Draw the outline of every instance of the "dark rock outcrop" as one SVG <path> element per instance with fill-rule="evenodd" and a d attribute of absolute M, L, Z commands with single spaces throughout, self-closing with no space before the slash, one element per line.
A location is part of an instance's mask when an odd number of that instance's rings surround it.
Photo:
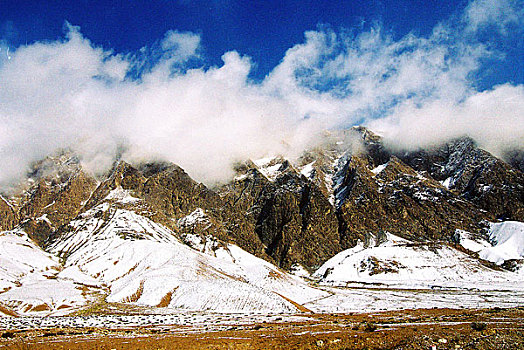
<path fill-rule="evenodd" d="M 501 220 L 515 220 L 524 221 L 524 173 L 476 146 L 473 140 L 467 138 L 463 138 L 444 145 L 434 150 L 407 153 L 401 156 L 406 163 L 418 171 L 426 171 L 434 178 L 446 184 L 448 188 L 456 193 L 462 198 L 476 205 Z"/>
<path fill-rule="evenodd" d="M 336 195 L 338 203 L 337 215 L 339 219 L 341 240 L 344 248 L 354 246 L 358 240 L 364 241 L 367 233 L 372 232 L 387 231 L 414 241 L 435 240 L 449 240 L 457 228 L 475 232 L 482 230 L 481 221 L 490 217 L 470 203 L 459 199 L 431 177 L 426 177 L 416 172 L 394 156 L 384 165 L 380 172 L 374 173 L 366 159 L 358 156 L 352 156 L 345 166 L 344 177 Z"/>
<path fill-rule="evenodd" d="M 252 225 L 266 252 L 278 265 L 286 269 L 297 263 L 308 269 L 313 270 L 330 257 L 340 251 L 339 238 L 337 230 L 338 225 L 334 209 L 322 191 L 316 185 L 299 174 L 287 161 L 277 158 L 273 162 L 281 162 L 278 172 L 274 180 L 267 179 L 256 166 L 251 162 L 244 164 L 237 169 L 240 175 L 232 184 L 224 187 L 219 191 L 230 207 L 235 207 L 241 211 Z M 279 163 L 271 163 L 272 168 Z"/>
<path fill-rule="evenodd" d="M 37 243 L 43 244 L 56 228 L 66 224 L 79 214 L 84 204 L 89 198 L 96 185 L 96 180 L 82 170 L 79 160 L 67 151 L 55 157 L 49 157 L 33 166 L 33 171 L 28 177 L 34 184 L 25 194 L 21 201 L 21 205 L 18 215 L 20 220 L 25 223 L 25 228 L 29 235 L 33 237 Z"/>
<path fill-rule="evenodd" d="M 17 217 L 14 206 L 10 203 L 4 197 L 0 196 L 0 230 L 9 230 L 13 228 L 17 222 Z"/>

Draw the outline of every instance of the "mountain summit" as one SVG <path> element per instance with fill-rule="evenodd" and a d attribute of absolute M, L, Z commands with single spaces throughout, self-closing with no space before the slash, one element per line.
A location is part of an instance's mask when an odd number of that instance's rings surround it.
<path fill-rule="evenodd" d="M 195 181 L 179 166 L 166 162 L 131 164 L 119 159 L 105 176 L 96 178 L 86 172 L 74 154 L 66 150 L 34 164 L 30 173 L 13 194 L 0 197 L 0 239 L 4 247 L 24 246 L 31 251 L 34 267 L 26 271 L 13 256 L 0 257 L 20 272 L 2 277 L 0 301 L 15 314 L 43 310 L 51 312 L 99 302 L 185 308 L 195 310 L 294 310 L 327 293 L 310 286 L 291 272 L 329 284 L 356 281 L 365 273 L 369 281 L 388 275 L 387 281 L 401 282 L 442 259 L 461 261 L 450 273 L 462 276 L 469 265 L 495 279 L 521 272 L 522 251 L 504 254 L 505 246 L 493 247 L 508 241 L 521 242 L 524 213 L 524 175 L 515 160 L 508 164 L 480 148 L 469 138 L 457 139 L 437 147 L 409 152 L 396 152 L 388 150 L 380 136 L 363 127 L 325 133 L 322 142 L 293 160 L 278 155 L 243 161 L 235 164 L 235 177 L 227 183 L 209 187 Z M 58 284 L 69 291 L 60 303 L 22 296 L 44 284 Z M 495 223 L 506 219 L 515 222 L 510 236 Z M 410 257 L 425 260 L 424 266 L 410 264 Z M 422 286 L 431 282 L 422 278 Z M 449 270 L 441 266 L 442 275 Z"/>

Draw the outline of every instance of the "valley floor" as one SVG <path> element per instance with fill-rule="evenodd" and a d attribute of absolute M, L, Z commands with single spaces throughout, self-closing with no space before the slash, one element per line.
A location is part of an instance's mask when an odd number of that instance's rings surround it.
<path fill-rule="evenodd" d="M 172 321 L 179 317 L 185 322 L 165 322 L 173 324 L 137 324 L 139 318 L 161 319 L 162 315 L 135 316 L 115 315 L 96 316 L 122 320 L 111 327 L 73 325 L 29 327 L 0 331 L 0 349 L 218 349 L 421 349 L 524 349 L 524 307 L 504 309 L 500 308 L 482 309 L 425 309 L 364 313 L 307 314 L 295 315 L 272 315 L 208 314 L 202 313 L 175 315 Z"/>

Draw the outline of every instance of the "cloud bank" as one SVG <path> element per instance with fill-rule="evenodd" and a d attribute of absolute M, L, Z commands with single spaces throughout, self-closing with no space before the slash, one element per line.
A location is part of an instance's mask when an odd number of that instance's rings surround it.
<path fill-rule="evenodd" d="M 365 124 L 382 133 L 393 147 L 410 149 L 435 144 L 457 136 L 470 135 L 484 147 L 498 154 L 511 147 L 523 147 L 524 86 L 507 83 L 485 91 L 475 90 L 475 73 L 482 69 L 485 59 L 501 55 L 476 39 L 476 34 L 493 24 L 500 35 L 508 35 L 506 28 L 523 19 L 518 1 L 478 0 L 470 3 L 462 17 L 437 25 L 431 34 L 425 37 L 412 34 L 397 39 L 378 25 L 358 34 L 347 31 L 335 32 L 328 27 L 306 32 L 304 42 L 291 47 L 280 62 L 262 82 L 254 82 L 249 78 L 254 62 L 234 50 L 223 54 L 221 67 L 207 67 L 203 58 L 200 36 L 193 33 L 170 31 L 157 43 L 136 53 L 123 55 L 97 47 L 82 35 L 79 28 L 68 25 L 64 39 L 52 42 L 39 42 L 12 50 L 9 59 L 3 54 L 8 46 L 0 46 L 0 183 L 8 183 L 25 172 L 29 163 L 46 156 L 58 148 L 71 147 L 80 155 L 85 166 L 95 173 L 107 169 L 118 154 L 131 161 L 153 158 L 165 159 L 178 164 L 197 180 L 212 183 L 225 180 L 232 175 L 231 166 L 235 161 L 278 153 L 293 156 L 312 143 L 323 130 Z"/>
<path fill-rule="evenodd" d="M 388 118 L 373 120 L 369 126 L 374 130 L 385 135 L 387 143 L 392 147 L 398 149 L 414 150 L 418 148 L 436 146 L 445 141 L 465 136 L 471 137 L 483 148 L 500 157 L 504 156 L 506 151 L 513 149 L 524 149 L 524 85 L 514 86 L 505 83 L 491 90 L 471 95 L 463 101 L 457 103 L 441 99 L 429 102 L 421 106 L 407 102 L 398 107 Z"/>

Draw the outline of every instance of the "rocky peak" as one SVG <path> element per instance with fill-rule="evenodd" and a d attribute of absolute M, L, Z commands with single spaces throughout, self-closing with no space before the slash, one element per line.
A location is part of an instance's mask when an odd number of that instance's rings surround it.
<path fill-rule="evenodd" d="M 45 179 L 49 181 L 53 181 L 57 183 L 62 183 L 66 181 L 69 175 L 81 169 L 80 159 L 72 150 L 63 149 L 56 152 L 55 154 L 48 156 L 42 160 L 33 163 L 30 167 L 27 178 L 35 182 L 41 179 Z"/>
<path fill-rule="evenodd" d="M 181 168 L 175 164 L 165 161 L 157 161 L 153 162 L 149 162 L 138 164 L 137 168 L 144 177 L 148 178 L 161 172 L 169 170 L 183 172 Z"/>
<path fill-rule="evenodd" d="M 487 216 L 473 205 L 459 200 L 438 182 L 432 178 L 416 171 L 393 155 L 386 164 L 373 168 L 366 156 L 352 156 L 346 164 L 338 181 L 337 195 L 339 228 L 343 246 L 348 247 L 355 245 L 358 240 L 365 241 L 365 235 L 369 232 L 385 231 L 414 240 L 448 240 L 459 227 L 477 232 L 483 228 L 478 223 Z"/>
<path fill-rule="evenodd" d="M 44 243 L 54 230 L 73 219 L 80 211 L 84 203 L 89 197 L 96 186 L 96 180 L 82 169 L 79 158 L 69 150 L 62 150 L 56 154 L 33 164 L 30 171 L 15 196 L 19 204 L 18 219 L 23 223 L 30 237 L 40 244 Z"/>
<path fill-rule="evenodd" d="M 302 173 L 296 171 L 303 166 L 293 166 L 291 162 L 281 157 L 273 157 L 246 163 L 237 167 L 239 172 L 232 183 L 222 187 L 219 192 L 229 207 L 235 208 L 247 219 L 245 223 L 247 229 L 253 229 L 265 253 L 269 258 L 280 266 L 287 269 L 296 264 L 300 265 L 311 271 L 320 265 L 326 257 L 333 254 L 340 249 L 338 242 L 337 222 L 334 210 L 327 198 L 319 187 Z"/>
<path fill-rule="evenodd" d="M 383 143 L 382 137 L 374 133 L 368 129 L 363 126 L 351 128 L 360 137 L 362 144 L 362 149 L 358 150 L 353 154 L 363 157 L 365 156 L 372 167 L 376 167 L 387 162 L 390 158 L 391 154 L 385 147 Z"/>
<path fill-rule="evenodd" d="M 135 168 L 125 161 L 119 161 L 114 164 L 112 169 L 110 170 L 106 179 L 100 183 L 98 185 L 84 205 L 83 211 L 88 210 L 106 200 L 110 193 L 112 191 L 120 189 L 134 193 L 139 193 L 146 179 Z"/>
<path fill-rule="evenodd" d="M 377 134 L 373 132 L 367 128 L 363 126 L 355 126 L 351 128 L 352 131 L 357 133 L 365 143 L 381 143 L 382 138 Z"/>
<path fill-rule="evenodd" d="M 235 243 L 247 251 L 287 269 L 299 264 L 311 272 L 341 250 L 355 245 L 358 240 L 369 241 L 369 236 L 384 231 L 416 242 L 450 240 L 458 228 L 474 234 L 483 231 L 483 220 L 494 220 L 498 217 L 523 220 L 523 173 L 478 147 L 471 139 L 462 138 L 433 149 L 393 154 L 383 145 L 382 138 L 365 128 L 359 127 L 353 129 L 326 133 L 324 140 L 297 159 L 288 159 L 278 156 L 235 164 L 236 175 L 230 183 L 210 188 L 193 180 L 183 169 L 173 163 L 157 161 L 133 165 L 119 160 L 100 183 L 84 172 L 77 157 L 66 152 L 36 163 L 28 178 L 28 189 L 19 204 L 0 197 L 1 228 L 21 224 L 37 242 L 44 245 L 50 234 L 67 235 L 71 228 L 66 224 L 95 207 L 108 208 L 107 213 L 124 209 L 166 226 L 187 243 L 218 241 Z"/>
<path fill-rule="evenodd" d="M 431 150 L 406 153 L 400 156 L 403 161 L 418 171 L 427 171 L 431 176 L 440 181 L 448 188 L 460 196 L 499 218 L 507 220 L 524 220 L 524 174 L 520 171 L 492 155 L 488 152 L 479 148 L 471 138 L 461 138 Z"/>
<path fill-rule="evenodd" d="M 124 189 L 140 191 L 142 186 L 145 181 L 144 177 L 136 168 L 132 166 L 128 163 L 124 161 L 119 161 L 114 167 L 108 180 L 111 188 L 121 187 Z"/>
<path fill-rule="evenodd" d="M 333 145 L 328 145 L 328 148 L 317 147 L 307 151 L 298 159 L 298 168 L 303 176 L 310 181 L 314 183 L 331 202 L 334 203 L 333 179 L 336 171 L 338 160 L 343 152 L 334 147 L 329 147 Z"/>

